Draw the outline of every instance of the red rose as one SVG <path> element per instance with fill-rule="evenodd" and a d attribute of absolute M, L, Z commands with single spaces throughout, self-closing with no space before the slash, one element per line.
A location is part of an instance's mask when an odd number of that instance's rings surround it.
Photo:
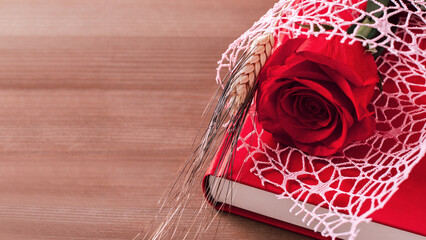
<path fill-rule="evenodd" d="M 294 146 L 311 155 L 324 156 L 332 155 L 353 141 L 363 140 L 372 135 L 375 130 L 375 122 L 371 113 L 367 110 L 367 106 L 371 100 L 378 78 L 377 67 L 372 55 L 366 52 L 364 47 L 358 41 L 352 45 L 340 43 L 340 37 L 334 37 L 328 41 L 323 35 L 319 37 L 285 39 L 272 55 L 262 70 L 258 81 L 257 110 L 259 122 L 266 131 L 270 132 L 277 141 L 287 145 Z"/>

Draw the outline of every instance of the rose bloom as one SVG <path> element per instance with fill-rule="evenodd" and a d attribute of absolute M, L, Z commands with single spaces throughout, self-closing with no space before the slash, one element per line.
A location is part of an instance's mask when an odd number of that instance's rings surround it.
<path fill-rule="evenodd" d="M 326 36 L 321 35 L 317 37 L 284 39 L 274 52 L 260 73 L 258 81 L 258 91 L 256 107 L 258 115 L 258 120 L 264 129 L 273 135 L 274 139 L 283 144 L 296 147 L 310 155 L 325 156 L 334 154 L 353 141 L 364 140 L 373 134 L 375 130 L 375 120 L 371 113 L 367 110 L 367 106 L 371 100 L 376 85 L 379 79 L 376 64 L 372 55 L 358 42 L 351 45 L 341 43 L 341 37 L 334 37 L 330 40 L 326 40 Z"/>

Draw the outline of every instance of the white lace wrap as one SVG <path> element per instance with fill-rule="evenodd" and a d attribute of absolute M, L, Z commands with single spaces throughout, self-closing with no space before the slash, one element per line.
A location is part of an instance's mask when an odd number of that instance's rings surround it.
<path fill-rule="evenodd" d="M 375 211 L 383 207 L 397 190 L 399 185 L 408 177 L 413 167 L 422 159 L 426 152 L 426 1 L 420 0 L 407 3 L 391 0 L 389 8 L 374 0 L 381 7 L 374 12 L 368 13 L 359 9 L 366 4 L 367 0 L 354 1 L 348 0 L 329 1 L 325 0 L 312 1 L 304 0 L 281 0 L 245 33 L 231 44 L 219 62 L 217 81 L 221 83 L 221 77 L 232 68 L 241 54 L 249 47 L 253 39 L 267 31 L 287 35 L 293 38 L 303 35 L 327 34 L 331 36 L 342 36 L 344 41 L 352 42 L 359 41 L 366 45 L 384 47 L 385 51 L 377 60 L 378 68 L 383 77 L 384 92 L 377 91 L 372 103 L 377 123 L 377 130 L 373 136 L 364 141 L 352 143 L 344 149 L 343 154 L 324 158 L 309 156 L 298 150 L 287 146 L 271 146 L 261 141 L 254 148 L 242 138 L 243 146 L 251 151 L 247 161 L 253 161 L 255 167 L 251 170 L 263 184 L 271 184 L 283 190 L 277 198 L 289 198 L 294 200 L 293 214 L 304 214 L 305 224 L 312 226 L 326 237 L 355 239 L 358 231 L 357 227 L 360 223 L 370 221 L 368 217 Z M 357 23 L 357 28 L 363 26 L 362 21 L 368 15 L 375 21 L 370 26 L 381 32 L 377 38 L 362 40 L 346 32 L 347 27 Z M 288 152 L 287 158 L 295 154 L 300 155 L 304 163 L 303 169 L 292 170 L 285 167 L 288 159 L 280 159 L 284 151 Z M 303 206 L 314 195 L 322 201 L 321 206 L 328 206 L 328 212 L 320 214 L 313 210 L 308 210 Z M 316 163 L 326 163 L 326 168 L 332 168 L 335 175 L 325 179 L 320 175 L 324 168 L 317 168 Z M 360 191 L 341 189 L 340 184 L 348 180 L 352 185 L 363 184 Z M 274 171 L 282 175 L 283 183 L 277 183 L 267 177 L 264 173 Z M 257 153 L 275 156 L 279 161 L 270 156 L 268 162 L 259 164 L 253 156 Z M 286 188 L 289 181 L 298 182 L 301 188 L 295 193 Z M 331 192 L 335 196 L 347 199 L 345 206 L 335 206 L 334 201 L 335 197 L 330 197 Z M 340 13 L 348 10 L 354 15 L 354 21 L 348 21 L 341 18 Z M 324 24 L 333 26 L 332 30 L 325 33 L 325 29 L 314 31 L 315 24 Z M 316 181 L 313 185 L 304 184 L 298 177 L 307 175 Z M 259 136 L 265 133 L 262 129 L 254 129 L 252 133 Z M 312 30 L 300 29 L 300 23 L 310 25 Z M 387 20 L 398 15 L 397 23 L 392 24 Z M 378 19 L 373 13 L 383 11 L 384 15 Z M 301 201 L 298 197 L 303 195 L 307 197 Z M 255 114 L 249 117 L 254 121 Z"/>

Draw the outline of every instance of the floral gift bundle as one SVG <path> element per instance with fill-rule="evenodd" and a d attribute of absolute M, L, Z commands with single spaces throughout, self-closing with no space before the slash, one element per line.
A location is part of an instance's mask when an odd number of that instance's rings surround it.
<path fill-rule="evenodd" d="M 313 224 L 316 231 L 326 237 L 356 239 L 359 224 L 368 221 L 371 214 L 385 206 L 426 152 L 426 2 L 422 0 L 405 1 L 399 0 L 281 0 L 245 33 L 231 44 L 219 62 L 217 78 L 220 88 L 210 121 L 197 149 L 187 162 L 179 180 L 166 203 L 173 209 L 154 236 L 160 238 L 174 227 L 186 205 L 186 199 L 190 199 L 199 185 L 205 166 L 213 157 L 220 160 L 218 172 L 232 167 L 235 155 L 238 151 L 245 151 L 247 156 L 243 161 L 250 166 L 250 176 L 263 184 L 273 186 L 279 198 L 291 199 L 294 203 L 292 214 L 304 214 L 306 224 Z M 320 213 L 316 209 L 308 209 L 305 204 L 313 200 L 327 212 Z M 300 161 L 299 168 L 290 167 L 288 161 Z M 341 229 L 341 225 L 348 225 L 345 231 Z M 322 174 L 326 168 L 329 174 Z"/>

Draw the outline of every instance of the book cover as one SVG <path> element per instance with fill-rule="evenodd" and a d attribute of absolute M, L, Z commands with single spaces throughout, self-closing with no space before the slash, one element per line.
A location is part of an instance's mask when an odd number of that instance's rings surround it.
<path fill-rule="evenodd" d="M 203 181 L 203 188 L 209 202 L 216 208 L 272 225 L 286 229 L 318 239 L 330 239 L 318 233 L 322 229 L 315 229 L 315 224 L 308 224 L 302 211 L 297 214 L 293 201 L 282 196 L 282 190 L 272 184 L 263 182 L 255 174 L 255 161 L 251 160 L 252 156 L 261 162 L 263 158 L 271 157 L 263 154 L 253 154 L 253 149 L 248 150 L 243 147 L 244 143 L 240 140 L 231 168 L 226 169 L 217 157 L 213 161 Z M 378 210 L 369 216 L 372 222 L 360 224 L 357 239 L 426 239 L 426 207 L 423 203 L 426 196 L 426 176 L 423 172 L 426 167 L 426 158 L 423 158 L 412 171 L 408 179 L 401 184 L 398 190 L 387 203 L 384 208 Z M 255 143 L 259 142 L 258 135 L 252 133 L 256 122 L 250 118 L 245 124 L 240 138 L 252 143 L 254 147 L 260 147 Z M 314 208 L 321 203 L 321 199 L 310 198 L 308 202 L 303 205 L 307 208 Z M 290 168 L 298 168 L 301 163 L 302 159 L 293 158 L 286 166 Z M 274 140 L 268 133 L 263 133 L 261 141 L 273 144 Z M 283 181 L 282 177 L 272 172 L 269 178 L 278 183 Z M 315 210 L 319 215 L 327 206 L 323 206 Z M 350 183 L 340 187 L 344 189 L 351 189 Z M 290 183 L 296 191 L 298 183 Z M 305 196 L 299 196 L 298 201 L 303 202 Z M 303 179 L 308 183 L 313 179 Z M 339 201 L 333 203 L 339 205 Z M 285 159 L 282 155 L 280 159 Z"/>

